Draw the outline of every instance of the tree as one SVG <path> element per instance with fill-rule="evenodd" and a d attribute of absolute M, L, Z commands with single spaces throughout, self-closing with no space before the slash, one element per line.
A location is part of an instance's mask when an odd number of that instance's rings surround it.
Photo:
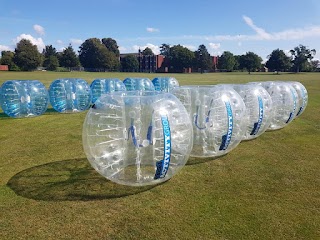
<path fill-rule="evenodd" d="M 154 54 L 151 48 L 147 47 L 142 51 L 142 55 L 146 56 L 149 55 L 154 55 Z"/>
<path fill-rule="evenodd" d="M 234 70 L 237 62 L 235 57 L 232 53 L 228 51 L 224 51 L 222 55 L 219 57 L 218 62 L 218 67 L 220 70 L 224 70 L 228 72 L 230 72 Z"/>
<path fill-rule="evenodd" d="M 14 70 L 18 70 L 18 68 L 16 64 L 15 64 L 13 60 L 14 58 L 14 52 L 10 51 L 2 51 L 1 54 L 2 55 L 1 59 L 0 64 L 4 65 L 8 65 L 9 70 L 14 71 Z"/>
<path fill-rule="evenodd" d="M 114 53 L 115 55 L 115 56 L 119 57 L 120 56 L 119 47 L 117 44 L 116 40 L 115 40 L 111 38 L 103 38 L 102 40 L 102 44 L 104 44 L 109 51 Z"/>
<path fill-rule="evenodd" d="M 100 69 L 109 70 L 113 71 L 118 69 L 120 64 L 118 59 L 114 53 L 108 50 L 104 44 L 102 44 L 100 40 L 96 38 L 90 38 L 85 41 L 79 48 L 80 48 L 79 55 L 79 59 L 83 67 L 87 68 Z"/>
<path fill-rule="evenodd" d="M 240 59 L 240 66 L 242 69 L 246 68 L 249 74 L 254 71 L 262 67 L 261 66 L 262 58 L 256 54 L 252 52 L 247 52 L 246 54 L 241 56 Z"/>
<path fill-rule="evenodd" d="M 163 43 L 160 47 L 160 54 L 166 57 L 169 57 L 170 55 L 170 45 L 168 44 Z"/>
<path fill-rule="evenodd" d="M 57 56 L 52 55 L 51 57 L 50 55 L 50 57 L 46 59 L 46 66 L 47 70 L 53 71 L 57 70 L 57 69 L 59 66 L 59 61 Z"/>
<path fill-rule="evenodd" d="M 136 56 L 132 55 L 127 55 L 126 57 L 122 58 L 121 63 L 121 65 L 122 71 L 129 72 L 137 72 L 139 69 L 139 63 Z"/>
<path fill-rule="evenodd" d="M 162 69 L 168 69 L 170 66 L 170 45 L 168 44 L 163 43 L 160 47 L 160 55 L 163 55 L 164 57 L 164 59 L 161 66 Z"/>
<path fill-rule="evenodd" d="M 266 67 L 272 71 L 276 71 L 278 75 L 279 71 L 286 71 L 290 68 L 291 64 L 291 58 L 286 55 L 283 50 L 275 49 L 277 50 L 273 50 L 271 54 L 268 56 L 269 58 L 267 62 L 266 63 Z"/>
<path fill-rule="evenodd" d="M 30 71 L 34 70 L 39 66 L 41 65 L 42 59 L 41 55 L 38 50 L 36 45 L 33 45 L 30 41 L 26 39 L 22 39 L 21 41 L 17 43 L 15 50 L 14 62 L 21 70 L 26 71 Z"/>
<path fill-rule="evenodd" d="M 317 72 L 319 72 L 320 70 L 320 61 L 318 60 L 313 60 L 311 61 L 312 71 Z"/>
<path fill-rule="evenodd" d="M 47 45 L 43 51 L 42 54 L 44 58 L 43 67 L 49 68 L 47 67 L 51 64 L 51 70 L 56 70 L 56 69 L 59 65 L 58 66 L 54 67 L 56 64 L 56 62 L 59 64 L 57 56 L 57 52 L 55 48 L 51 45 Z M 53 61 L 54 63 L 51 62 Z"/>
<path fill-rule="evenodd" d="M 199 46 L 197 51 L 193 54 L 195 54 L 195 67 L 199 69 L 199 67 L 202 74 L 204 70 L 210 70 L 212 66 L 212 63 L 210 55 L 208 52 L 206 47 L 203 44 Z"/>
<path fill-rule="evenodd" d="M 176 72 L 183 72 L 185 68 L 193 67 L 192 66 L 194 59 L 194 52 L 191 51 L 187 48 L 180 45 L 174 45 L 174 46 L 170 48 L 170 57 L 169 55 L 171 71 Z"/>
<path fill-rule="evenodd" d="M 78 57 L 73 49 L 72 45 L 71 44 L 65 49 L 64 49 L 59 58 L 59 60 L 60 66 L 68 68 L 77 67 L 81 66 L 80 65 L 80 62 Z"/>
<path fill-rule="evenodd" d="M 45 48 L 42 53 L 43 54 L 45 58 L 47 58 L 51 56 L 56 56 L 57 54 L 56 48 L 55 48 L 51 45 L 46 45 Z"/>
<path fill-rule="evenodd" d="M 316 50 L 314 49 L 309 49 L 305 46 L 300 44 L 300 45 L 291 50 L 290 51 L 293 57 L 293 66 L 294 70 L 298 73 L 298 72 L 306 70 L 307 66 L 308 68 L 308 63 L 312 60 L 314 55 L 316 54 Z"/>
<path fill-rule="evenodd" d="M 240 65 L 240 57 L 242 56 L 238 55 L 234 55 L 235 63 L 234 68 L 232 69 L 237 70 L 241 70 Z"/>

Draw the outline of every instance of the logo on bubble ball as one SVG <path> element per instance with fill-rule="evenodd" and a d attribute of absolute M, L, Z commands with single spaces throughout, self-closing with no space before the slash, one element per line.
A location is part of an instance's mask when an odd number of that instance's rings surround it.
<path fill-rule="evenodd" d="M 252 132 L 251 131 L 250 135 L 256 135 L 258 133 L 262 123 L 264 112 L 263 106 L 263 102 L 260 96 L 258 97 L 259 107 L 259 117 L 258 122 L 254 123 L 254 126 Z"/>
<path fill-rule="evenodd" d="M 230 143 L 233 130 L 233 116 L 231 106 L 229 102 L 225 102 L 228 118 L 228 130 L 227 134 L 223 135 L 222 138 L 222 142 L 219 148 L 220 152 L 222 150 L 226 150 L 228 147 Z"/>
<path fill-rule="evenodd" d="M 296 111 L 296 97 L 293 90 L 291 88 L 290 91 L 291 89 L 291 94 L 294 102 L 292 103 L 294 103 L 293 106 L 293 110 L 290 114 L 288 120 L 285 122 L 288 123 L 293 120 L 295 109 Z"/>
<path fill-rule="evenodd" d="M 164 141 L 164 154 L 163 160 L 159 161 L 156 162 L 156 172 L 154 178 L 155 179 L 163 178 L 165 177 L 168 170 L 171 158 L 171 134 L 169 121 L 167 116 L 161 116 L 161 120 L 162 124 Z"/>

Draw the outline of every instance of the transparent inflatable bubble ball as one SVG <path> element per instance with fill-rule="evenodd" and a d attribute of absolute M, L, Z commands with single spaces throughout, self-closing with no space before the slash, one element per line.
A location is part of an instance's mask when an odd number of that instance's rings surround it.
<path fill-rule="evenodd" d="M 179 100 L 173 95 L 169 93 L 134 91 L 129 92 L 118 92 L 102 95 L 90 109 L 87 114 L 83 127 L 83 142 L 84 150 L 89 161 L 95 170 L 111 181 L 120 184 L 134 186 L 141 186 L 157 184 L 165 181 L 169 179 L 178 172 L 184 166 L 187 161 L 192 148 L 192 125 L 186 110 Z"/>
<path fill-rule="evenodd" d="M 53 108 L 57 111 L 61 113 L 69 113 L 80 112 L 86 110 L 90 107 L 92 97 L 90 87 L 86 81 L 82 79 L 72 78 L 67 78 L 65 79 L 60 79 L 54 80 L 51 84 L 49 88 L 49 92 L 50 102 Z"/>
<path fill-rule="evenodd" d="M 92 80 L 94 81 L 90 84 L 90 87 L 92 95 L 92 103 L 93 103 L 103 94 L 115 92 L 120 91 L 126 91 L 126 88 L 123 82 L 120 80 L 116 78 L 99 78 L 99 79 Z"/>
<path fill-rule="evenodd" d="M 187 110 L 193 126 L 193 148 L 190 155 L 197 158 L 208 157 L 218 157 L 226 154 L 234 149 L 240 142 L 242 140 L 245 127 L 243 120 L 245 115 L 245 105 L 240 95 L 230 86 L 225 86 L 209 85 L 207 86 L 182 86 L 174 89 L 172 93 L 181 101 Z"/>
<path fill-rule="evenodd" d="M 0 103 L 4 113 L 11 117 L 17 118 L 32 117 L 38 116 L 42 114 L 47 110 L 49 99 L 48 92 L 44 85 L 40 81 L 36 80 L 10 80 L 3 83 L 0 89 Z"/>
<path fill-rule="evenodd" d="M 137 90 L 144 91 L 154 91 L 155 89 L 153 84 L 150 79 L 146 78 L 125 78 L 123 82 L 126 87 L 127 91 L 133 91 Z"/>
<path fill-rule="evenodd" d="M 307 90 L 304 85 L 299 82 L 287 82 L 292 85 L 295 90 L 297 91 L 298 97 L 298 111 L 296 116 L 300 116 L 305 110 L 308 102 L 308 94 Z"/>
<path fill-rule="evenodd" d="M 179 87 L 179 83 L 176 78 L 170 77 L 157 77 L 153 79 L 152 82 L 154 86 L 156 91 L 167 92 L 169 92 L 176 87 Z"/>
<path fill-rule="evenodd" d="M 269 128 L 272 117 L 273 117 L 272 113 L 273 108 L 272 107 L 272 100 L 270 95 L 262 86 L 255 84 L 236 84 L 232 86 L 239 94 L 242 98 L 245 104 L 246 108 L 246 129 L 243 140 L 250 140 L 256 138 L 262 134 Z"/>
<path fill-rule="evenodd" d="M 266 82 L 262 82 L 258 83 L 266 89 L 270 95 L 272 100 L 273 106 L 273 117 L 270 124 L 268 130 L 277 130 L 282 128 L 286 126 L 293 121 L 297 114 L 299 110 L 298 103 L 298 95 L 296 90 L 290 84 L 286 82 L 276 81 L 270 81 Z"/>

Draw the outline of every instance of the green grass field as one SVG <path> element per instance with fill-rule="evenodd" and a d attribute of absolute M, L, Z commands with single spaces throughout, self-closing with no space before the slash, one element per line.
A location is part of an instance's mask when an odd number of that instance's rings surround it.
<path fill-rule="evenodd" d="M 255 140 L 240 143 L 238 147 L 227 155 L 218 159 L 199 163 L 194 159 L 169 181 L 157 186 L 137 188 L 114 184 L 102 177 L 92 169 L 85 157 L 82 147 L 82 126 L 86 113 L 72 114 L 59 114 L 50 108 L 43 116 L 27 119 L 11 119 L 0 111 L 0 239 L 159 239 L 320 239 L 320 74 L 316 73 L 285 74 L 259 73 L 213 73 L 211 74 L 171 74 L 183 85 L 227 83 L 242 83 L 252 81 L 279 80 L 288 80 L 299 81 L 305 85 L 309 93 L 309 102 L 305 112 L 284 129 L 272 132 L 267 132 Z M 0 72 L 0 84 L 9 79 L 38 79 L 48 87 L 53 80 L 58 78 L 75 77 L 83 78 L 89 82 L 98 77 L 117 77 L 121 79 L 131 76 L 143 76 L 152 79 L 158 74 L 118 73 L 100 73 Z"/>

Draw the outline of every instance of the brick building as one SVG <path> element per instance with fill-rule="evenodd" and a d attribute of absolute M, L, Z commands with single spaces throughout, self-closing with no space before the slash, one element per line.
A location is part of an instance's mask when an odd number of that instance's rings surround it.
<path fill-rule="evenodd" d="M 140 51 L 139 53 L 132 53 L 120 54 L 120 62 L 121 60 L 121 59 L 129 55 L 132 55 L 136 57 L 139 63 L 139 68 L 138 72 L 146 72 L 151 73 L 158 72 L 164 60 L 164 56 L 162 55 L 142 55 Z"/>
<path fill-rule="evenodd" d="M 8 65 L 0 65 L 0 71 L 8 71 L 9 70 Z"/>
<path fill-rule="evenodd" d="M 218 56 L 211 56 L 212 60 L 212 70 L 215 71 L 218 69 Z"/>
<path fill-rule="evenodd" d="M 149 73 L 160 72 L 168 72 L 168 67 L 163 67 L 162 65 L 165 59 L 165 56 L 161 55 L 143 55 L 140 51 L 137 53 L 130 53 L 120 54 L 120 62 L 125 57 L 131 55 L 136 57 L 139 63 L 138 73 L 139 72 L 145 72 Z M 212 66 L 213 71 L 216 71 L 218 68 L 218 56 L 211 56 Z M 187 68 L 182 72 L 187 73 L 191 73 L 193 69 L 189 68 Z"/>

